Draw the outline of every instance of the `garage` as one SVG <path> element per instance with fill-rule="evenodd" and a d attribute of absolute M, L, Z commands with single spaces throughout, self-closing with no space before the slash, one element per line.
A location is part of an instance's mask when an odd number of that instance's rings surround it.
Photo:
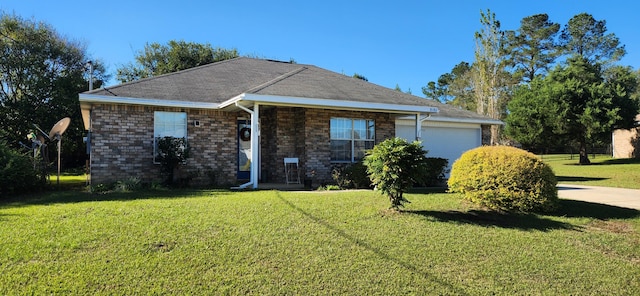
<path fill-rule="evenodd" d="M 453 163 L 466 151 L 482 145 L 482 138 L 481 125 L 474 123 L 442 122 L 425 120 L 422 124 L 422 128 L 421 137 L 423 146 L 428 152 L 427 157 L 436 157 L 448 159 L 449 163 L 449 171 Z M 396 136 L 412 141 L 416 138 L 415 133 L 415 120 L 398 119 L 396 122 Z"/>

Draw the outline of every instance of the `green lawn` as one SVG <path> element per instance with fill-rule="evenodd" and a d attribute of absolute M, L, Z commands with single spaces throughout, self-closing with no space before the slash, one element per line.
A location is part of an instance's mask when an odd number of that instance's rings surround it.
<path fill-rule="evenodd" d="M 134 294 L 283 295 L 347 294 L 356 295 L 487 295 L 640 295 L 640 211 L 565 200 L 562 210 L 554 215 L 502 215 L 483 211 L 461 200 L 458 195 L 439 193 L 406 195 L 411 202 L 403 213 L 388 211 L 388 200 L 372 191 L 287 192 L 273 191 L 230 192 L 224 191 L 179 191 L 95 194 L 61 191 L 44 195 L 32 202 L 0 204 L 0 295 L 47 294 L 105 294 L 128 295 Z"/>
<path fill-rule="evenodd" d="M 608 156 L 596 155 L 596 157 L 590 156 L 591 165 L 579 165 L 577 154 L 571 159 L 570 155 L 542 155 L 541 158 L 552 167 L 557 177 L 559 183 L 612 187 L 640 189 L 640 159 L 614 159 Z"/>

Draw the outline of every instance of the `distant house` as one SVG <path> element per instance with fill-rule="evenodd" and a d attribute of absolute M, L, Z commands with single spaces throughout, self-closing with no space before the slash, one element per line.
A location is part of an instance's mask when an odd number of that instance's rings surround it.
<path fill-rule="evenodd" d="M 137 177 L 147 181 L 158 180 L 160 169 L 155 159 L 155 140 L 167 136 L 186 138 L 191 148 L 191 155 L 183 169 L 194 178 L 193 182 L 205 184 L 214 175 L 217 182 L 238 184 L 242 187 L 259 188 L 261 183 L 285 183 L 284 158 L 297 158 L 301 179 L 313 177 L 317 182 L 331 182 L 331 169 L 360 160 L 365 150 L 386 139 L 397 135 L 412 140 L 420 138 L 431 156 L 448 158 L 452 163 L 463 151 L 482 145 L 483 131 L 501 122 L 450 106 L 383 87 L 314 66 L 242 57 L 79 94 L 79 98 L 90 147 L 90 172 L 92 184 L 97 184 Z"/>
<path fill-rule="evenodd" d="M 640 123 L 640 115 L 636 116 L 637 127 L 629 130 L 625 129 L 619 129 L 614 131 L 612 136 L 613 158 L 640 158 Z"/>

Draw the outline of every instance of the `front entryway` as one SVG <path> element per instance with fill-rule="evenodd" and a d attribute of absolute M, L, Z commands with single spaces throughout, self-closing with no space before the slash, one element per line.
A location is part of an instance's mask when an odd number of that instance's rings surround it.
<path fill-rule="evenodd" d="M 250 179 L 251 161 L 251 154 L 252 156 L 251 147 L 251 120 L 238 120 L 237 127 L 237 133 L 238 135 L 237 139 L 238 143 L 238 168 L 237 175 L 239 180 L 246 180 Z"/>

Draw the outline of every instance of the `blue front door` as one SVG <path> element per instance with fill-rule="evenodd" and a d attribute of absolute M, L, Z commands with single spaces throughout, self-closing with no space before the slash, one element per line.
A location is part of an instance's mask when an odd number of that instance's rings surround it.
<path fill-rule="evenodd" d="M 237 126 L 237 130 L 238 138 L 237 136 L 238 146 L 238 170 L 237 175 L 239 180 L 246 180 L 250 179 L 251 161 L 251 133 L 251 124 L 250 120 L 238 120 Z"/>

